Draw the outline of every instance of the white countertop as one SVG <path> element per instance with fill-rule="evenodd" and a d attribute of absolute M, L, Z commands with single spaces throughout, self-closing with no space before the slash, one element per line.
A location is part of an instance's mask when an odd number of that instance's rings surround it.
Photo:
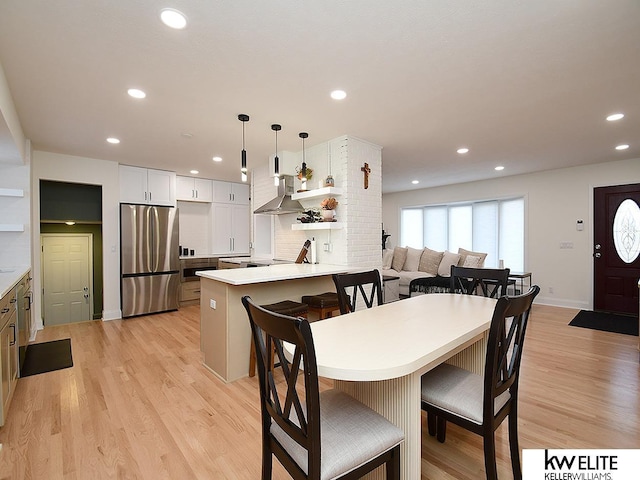
<path fill-rule="evenodd" d="M 342 273 L 354 270 L 351 267 L 325 264 L 280 264 L 254 268 L 244 268 L 226 269 L 196 272 L 198 276 L 205 278 L 214 280 L 232 285 L 243 285 L 311 277 L 331 275 L 335 273 Z"/>
<path fill-rule="evenodd" d="M 24 265 L 19 266 L 0 267 L 0 297 L 4 297 L 20 280 L 30 269 L 32 267 Z"/>

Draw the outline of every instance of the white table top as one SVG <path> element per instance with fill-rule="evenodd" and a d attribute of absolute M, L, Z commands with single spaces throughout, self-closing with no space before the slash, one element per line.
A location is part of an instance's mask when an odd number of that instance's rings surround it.
<path fill-rule="evenodd" d="M 214 280 L 232 285 L 244 285 L 286 280 L 323 276 L 352 271 L 351 267 L 325 264 L 280 264 L 267 266 L 251 268 L 246 268 L 224 269 L 196 272 L 200 277 Z"/>
<path fill-rule="evenodd" d="M 451 351 L 488 330 L 497 300 L 478 296 L 451 294 L 426 294 L 312 323 L 312 328 L 319 376 L 338 380 L 359 381 L 374 381 L 395 378 L 421 371 L 426 371 L 449 356 Z"/>

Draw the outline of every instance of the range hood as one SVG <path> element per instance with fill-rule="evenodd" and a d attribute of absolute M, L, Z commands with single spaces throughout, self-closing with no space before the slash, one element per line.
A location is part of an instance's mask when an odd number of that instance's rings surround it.
<path fill-rule="evenodd" d="M 305 210 L 303 206 L 296 200 L 292 200 L 291 196 L 294 192 L 294 177 L 290 175 L 282 175 L 280 178 L 280 182 L 278 188 L 278 195 L 273 199 L 254 211 L 255 214 L 269 214 L 273 215 L 294 213 L 298 213 Z"/>

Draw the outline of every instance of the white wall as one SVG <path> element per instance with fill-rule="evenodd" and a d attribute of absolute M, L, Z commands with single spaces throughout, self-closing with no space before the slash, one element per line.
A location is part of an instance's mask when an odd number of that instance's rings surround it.
<path fill-rule="evenodd" d="M 102 185 L 103 281 L 103 319 L 107 320 L 121 318 L 120 303 L 119 200 L 119 176 L 118 163 L 114 162 L 39 151 L 34 151 L 32 166 L 32 187 L 33 241 L 35 255 L 33 265 L 34 291 L 41 291 L 41 269 L 39 252 L 41 251 L 39 220 L 40 216 L 40 195 L 39 183 L 41 179 L 64 182 L 97 185 Z M 35 295 L 35 315 L 40 327 L 42 326 L 41 299 L 39 295 Z"/>
<path fill-rule="evenodd" d="M 6 267 L 17 266 L 26 266 L 31 264 L 31 250 L 30 189 L 30 166 L 19 164 L 6 164 L 0 163 L 0 188 L 13 189 L 22 189 L 24 193 L 23 197 L 0 196 L 0 224 L 23 225 L 25 230 L 21 232 L 0 232 L 0 266 Z"/>
<path fill-rule="evenodd" d="M 182 201 L 178 201 L 177 206 L 179 210 L 179 243 L 183 248 L 187 247 L 190 250 L 195 250 L 196 255 L 203 254 L 209 254 L 211 250 L 211 233 L 212 229 L 211 214 L 211 203 L 205 203 Z"/>
<path fill-rule="evenodd" d="M 399 240 L 399 216 L 402 207 L 519 196 L 525 196 L 525 270 L 533 273 L 533 282 L 542 288 L 537 299 L 538 303 L 585 309 L 593 308 L 593 188 L 602 186 L 640 183 L 640 158 L 586 166 L 570 168 L 442 187 L 416 190 L 383 195 L 383 220 L 385 229 L 392 235 L 387 242 L 387 248 L 393 248 Z M 560 242 L 573 242 L 574 249 L 560 249 Z M 575 222 L 580 219 L 584 221 L 584 231 L 577 231 Z"/>

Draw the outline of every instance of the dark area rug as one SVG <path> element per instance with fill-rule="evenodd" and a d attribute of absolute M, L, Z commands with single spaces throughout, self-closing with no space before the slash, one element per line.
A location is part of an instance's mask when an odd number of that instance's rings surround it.
<path fill-rule="evenodd" d="M 71 348 L 71 340 L 68 338 L 60 340 L 31 344 L 27 347 L 25 360 L 19 376 L 23 377 L 34 375 L 72 367 L 73 363 Z"/>
<path fill-rule="evenodd" d="M 573 326 L 629 335 L 639 336 L 639 326 L 637 317 L 601 312 L 581 310 L 568 325 Z"/>

